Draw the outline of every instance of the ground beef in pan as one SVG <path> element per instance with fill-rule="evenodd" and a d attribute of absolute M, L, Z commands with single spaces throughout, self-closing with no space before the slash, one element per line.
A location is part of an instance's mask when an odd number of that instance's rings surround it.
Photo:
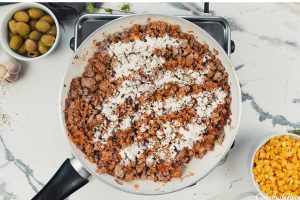
<path fill-rule="evenodd" d="M 224 126 L 230 123 L 230 109 L 231 99 L 227 73 L 217 56 L 218 52 L 214 50 L 210 51 L 208 45 L 199 43 L 192 34 L 182 32 L 178 26 L 156 21 L 143 25 L 135 24 L 130 29 L 110 35 L 104 40 L 97 43 L 98 50 L 89 61 L 89 65 L 81 76 L 72 80 L 65 108 L 65 118 L 70 140 L 83 152 L 89 160 L 97 165 L 100 173 L 106 173 L 126 181 L 137 179 L 150 179 L 154 181 L 167 182 L 182 175 L 186 165 L 193 157 L 202 158 L 207 151 L 213 151 L 216 142 L 222 142 L 224 137 Z"/>

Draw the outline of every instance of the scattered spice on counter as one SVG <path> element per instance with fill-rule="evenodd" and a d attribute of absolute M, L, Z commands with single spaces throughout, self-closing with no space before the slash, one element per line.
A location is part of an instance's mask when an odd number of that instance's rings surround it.
<path fill-rule="evenodd" d="M 9 115 L 8 115 L 4 113 L 0 113 L 0 126 L 7 125 L 9 126 L 10 124 L 10 119 Z"/>
<path fill-rule="evenodd" d="M 4 96 L 6 94 L 5 85 L 4 84 L 0 84 L 0 96 Z"/>

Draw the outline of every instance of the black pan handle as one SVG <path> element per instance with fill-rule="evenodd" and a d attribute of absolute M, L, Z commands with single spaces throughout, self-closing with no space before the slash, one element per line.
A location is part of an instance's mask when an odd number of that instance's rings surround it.
<path fill-rule="evenodd" d="M 204 2 L 204 13 L 209 13 L 209 2 Z"/>
<path fill-rule="evenodd" d="M 235 49 L 235 44 L 233 40 L 231 40 L 231 50 L 230 48 L 231 53 L 234 53 Z"/>
<path fill-rule="evenodd" d="M 70 40 L 69 45 L 72 51 L 73 50 L 74 52 L 75 48 L 75 39 L 73 36 Z"/>
<path fill-rule="evenodd" d="M 66 198 L 71 194 L 83 186 L 88 183 L 89 180 L 81 175 L 74 167 L 72 164 L 70 159 L 69 158 L 64 161 L 64 162 L 55 174 L 45 186 L 43 187 L 41 191 L 32 198 L 32 200 L 62 200 Z"/>

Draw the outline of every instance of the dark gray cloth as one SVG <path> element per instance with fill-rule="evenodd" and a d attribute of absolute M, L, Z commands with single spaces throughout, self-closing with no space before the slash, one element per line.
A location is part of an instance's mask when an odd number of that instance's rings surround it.
<path fill-rule="evenodd" d="M 85 11 L 86 5 L 86 3 L 56 3 L 52 2 L 54 3 L 41 3 L 47 7 L 54 13 L 58 20 L 63 20 L 72 19 L 78 17 L 81 13 Z"/>

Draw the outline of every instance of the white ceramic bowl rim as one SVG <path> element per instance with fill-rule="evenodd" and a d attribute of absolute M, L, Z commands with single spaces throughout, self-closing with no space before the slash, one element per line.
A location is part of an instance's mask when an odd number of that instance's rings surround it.
<path fill-rule="evenodd" d="M 300 139 L 300 136 L 296 134 L 292 133 L 271 133 L 273 134 L 268 134 L 263 136 L 258 139 L 259 141 L 255 144 L 252 152 L 251 153 L 250 168 L 251 178 L 254 185 L 256 189 L 259 193 L 261 195 L 264 197 L 269 198 L 269 196 L 261 190 L 259 185 L 256 181 L 252 170 L 254 165 L 254 160 L 256 152 L 263 146 L 271 139 L 277 136 L 291 136 Z"/>
<path fill-rule="evenodd" d="M 57 46 L 60 38 L 60 33 L 59 24 L 57 19 L 53 12 L 45 6 L 41 4 L 37 3 L 25 2 L 27 3 L 19 3 L 13 6 L 5 15 L 1 21 L 1 38 L 0 36 L 1 43 L 5 51 L 8 53 L 13 57 L 19 60 L 27 61 L 31 61 L 40 59 L 45 57 L 52 53 Z M 11 49 L 10 49 L 9 45 L 8 34 L 8 22 L 12 17 L 15 12 L 19 10 L 23 10 L 27 8 L 32 8 L 30 7 L 34 7 L 42 9 L 44 11 L 52 17 L 56 25 L 57 31 L 56 39 L 52 47 L 44 54 L 37 57 L 32 58 L 21 55 Z"/>

